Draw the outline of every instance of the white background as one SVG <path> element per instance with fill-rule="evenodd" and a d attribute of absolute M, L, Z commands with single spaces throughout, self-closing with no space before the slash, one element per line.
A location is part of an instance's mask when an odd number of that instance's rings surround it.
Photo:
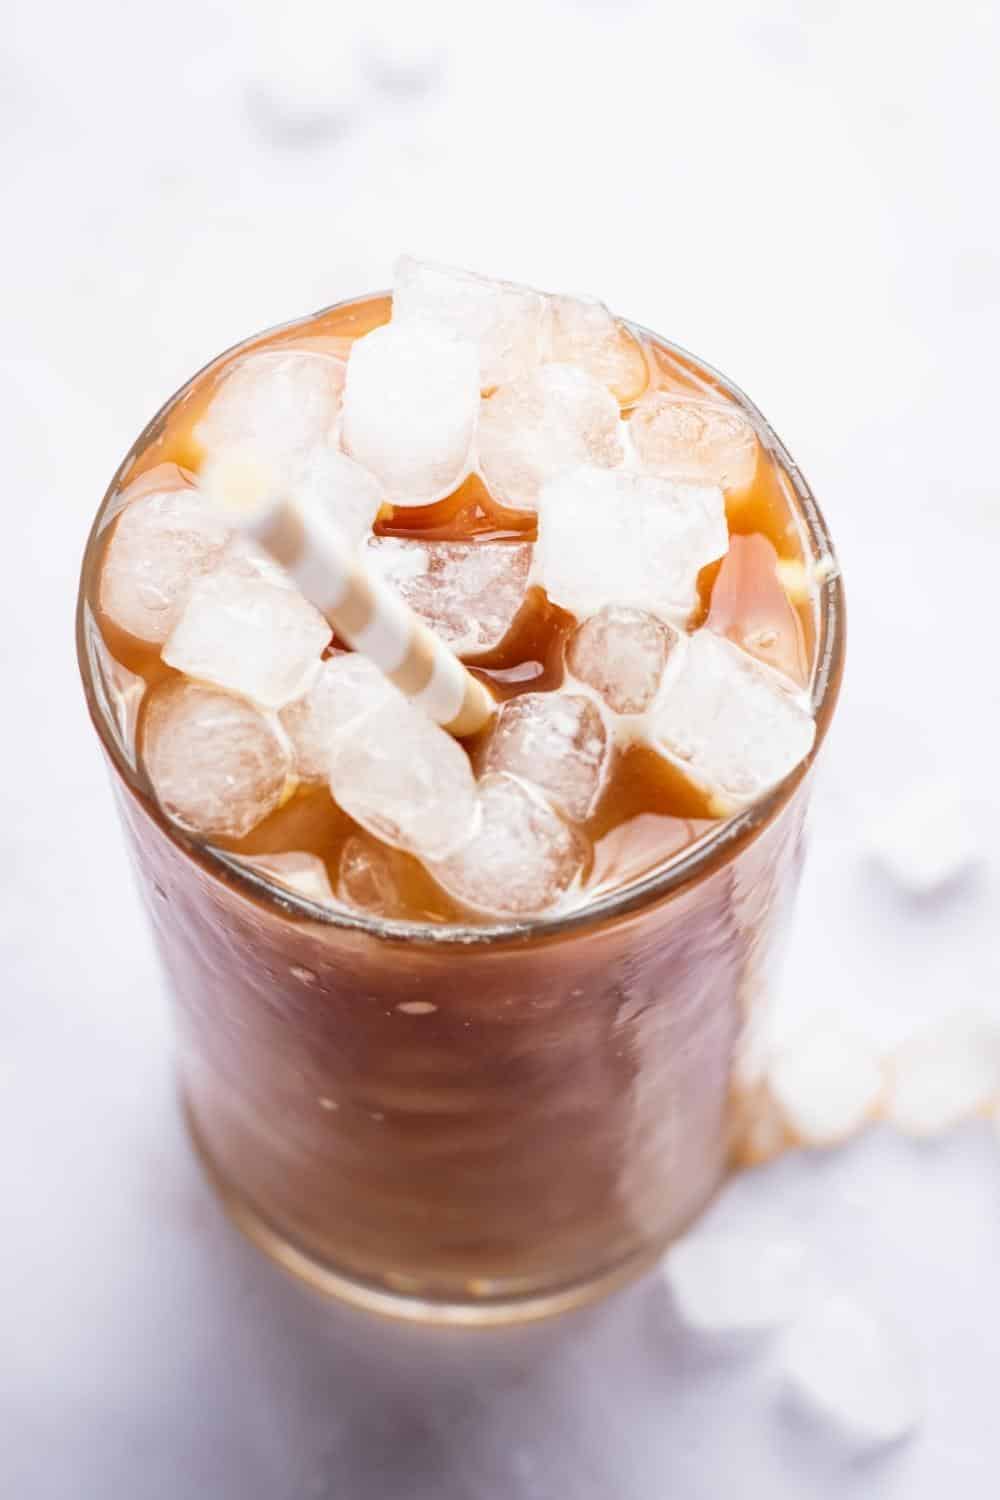
<path fill-rule="evenodd" d="M 842 1008 L 885 1044 L 959 1005 L 1000 1009 L 996 938 L 998 437 L 995 351 L 1000 337 L 998 10 L 994 5 L 768 0 L 756 5 L 507 0 L 494 6 L 262 3 L 9 0 L 0 29 L 0 420 L 5 544 L 0 606 L 3 709 L 0 898 L 0 1488 L 21 1500 L 117 1496 L 367 1500 L 720 1500 L 728 1496 L 985 1500 L 997 1492 L 1000 1446 L 995 1394 L 1000 1338 L 1000 1143 L 986 1121 L 921 1148 L 882 1132 L 829 1157 L 792 1157 L 736 1186 L 720 1212 L 803 1235 L 823 1273 L 895 1321 L 915 1348 L 927 1390 L 928 1421 L 911 1442 L 863 1455 L 798 1420 L 781 1390 L 776 1341 L 726 1351 L 682 1333 L 658 1282 L 642 1284 L 581 1319 L 511 1339 L 437 1338 L 384 1328 L 311 1302 L 236 1240 L 199 1179 L 175 1121 L 164 1000 L 74 671 L 71 612 L 81 543 L 109 475 L 149 414 L 202 362 L 251 331 L 387 282 L 399 248 L 560 289 L 591 292 L 719 365 L 759 402 L 809 476 L 839 544 L 850 601 L 850 669 L 813 809 L 813 844 L 782 996 L 793 1010 Z M 867 823 L 911 771 L 955 776 L 965 790 L 985 855 L 978 871 L 935 901 L 907 899 L 864 856 Z"/>

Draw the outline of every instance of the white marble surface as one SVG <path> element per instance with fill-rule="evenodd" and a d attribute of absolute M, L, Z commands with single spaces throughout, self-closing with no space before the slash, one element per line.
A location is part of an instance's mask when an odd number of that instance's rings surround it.
<path fill-rule="evenodd" d="M 683 1334 L 655 1280 L 574 1321 L 507 1339 L 398 1332 L 316 1304 L 263 1264 L 224 1224 L 184 1146 L 171 1097 L 166 1008 L 76 679 L 70 629 L 76 568 L 85 531 L 109 474 L 150 411 L 201 362 L 251 330 L 384 282 L 400 246 L 540 283 L 588 291 L 711 358 L 756 397 L 810 476 L 840 544 L 851 606 L 850 672 L 815 804 L 813 845 L 782 994 L 790 1009 L 841 1007 L 884 1042 L 963 1003 L 998 1010 L 995 599 L 1000 532 L 994 375 L 999 326 L 997 8 L 962 0 L 943 13 L 901 3 L 767 0 L 756 6 L 510 0 L 505 6 L 243 5 L 176 0 L 169 6 L 9 0 L 0 32 L 0 421 L 8 544 L 0 617 L 4 693 L 0 1057 L 0 1491 L 23 1500 L 88 1500 L 92 1496 L 481 1500 L 716 1500 L 720 1495 L 985 1500 L 995 1494 L 1000 1451 L 994 1392 L 1000 1341 L 1000 1143 L 985 1122 L 922 1149 L 883 1131 L 829 1156 L 793 1157 L 738 1184 L 720 1212 L 801 1232 L 830 1277 L 907 1327 L 927 1382 L 928 1420 L 913 1440 L 863 1456 L 799 1421 L 781 1393 L 775 1339 L 733 1353 Z M 987 855 L 979 872 L 937 901 L 905 899 L 863 857 L 865 826 L 904 770 L 958 774 Z"/>

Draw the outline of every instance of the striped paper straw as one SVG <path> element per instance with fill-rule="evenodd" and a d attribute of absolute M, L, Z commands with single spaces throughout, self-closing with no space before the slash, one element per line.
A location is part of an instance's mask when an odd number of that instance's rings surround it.
<path fill-rule="evenodd" d="M 426 626 L 382 578 L 365 568 L 333 524 L 293 498 L 274 500 L 269 474 L 260 465 L 227 461 L 210 465 L 203 484 L 209 497 L 224 508 L 241 530 L 279 563 L 349 645 L 372 660 L 385 676 L 428 716 L 458 738 L 469 735 L 482 728 L 495 713 L 495 702 L 482 682 L 469 672 L 452 650 Z"/>

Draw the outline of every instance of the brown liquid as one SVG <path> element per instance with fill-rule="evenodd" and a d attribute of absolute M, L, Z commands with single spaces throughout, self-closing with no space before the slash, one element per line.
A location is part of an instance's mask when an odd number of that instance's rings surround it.
<path fill-rule="evenodd" d="M 743 1120 L 732 1072 L 739 1034 L 763 984 L 797 881 L 808 781 L 802 781 L 769 828 L 715 859 L 697 882 L 634 913 L 559 934 L 457 946 L 409 936 L 403 941 L 303 919 L 251 891 L 165 828 L 153 805 L 119 782 L 119 800 L 141 884 L 174 996 L 181 1079 L 196 1141 L 238 1221 L 262 1246 L 320 1287 L 376 1307 L 429 1318 L 440 1303 L 471 1321 L 498 1321 L 583 1300 L 646 1265 L 703 1207 L 724 1177 Z M 628 879 L 637 843 L 683 848 L 698 827 L 668 814 L 640 813 L 616 846 L 613 835 L 598 840 L 595 876 L 612 885 Z M 283 812 L 298 847 L 337 833 L 298 799 Z"/>
<path fill-rule="evenodd" d="M 578 900 L 635 879 L 669 860 L 701 834 L 714 815 L 709 794 L 652 751 L 616 754 L 599 803 L 584 830 L 593 843 L 593 857 Z M 122 489 L 163 463 L 196 472 L 203 458 L 194 432 L 232 359 L 265 347 L 312 347 L 346 358 L 353 339 L 389 320 L 390 300 L 370 297 L 264 335 L 209 367 L 175 406 L 123 475 Z M 533 589 L 500 648 L 468 661 L 500 700 L 558 687 L 563 680 L 565 648 L 577 622 L 551 604 L 540 589 Z M 450 496 L 429 507 L 385 509 L 375 528 L 378 534 L 432 540 L 534 540 L 535 516 L 496 505 L 478 476 L 471 476 Z M 313 853 L 324 860 L 333 890 L 337 889 L 342 851 L 349 838 L 370 847 L 375 841 L 336 808 L 327 792 L 307 786 L 242 840 L 217 839 L 221 848 L 249 855 L 297 849 Z M 779 558 L 802 559 L 801 527 L 790 481 L 773 456 L 762 449 L 752 485 L 726 495 L 731 534 L 766 539 Z M 440 922 L 477 920 L 476 914 L 457 907 L 416 861 L 393 851 L 388 854 L 395 895 L 386 914 L 400 918 Z M 651 341 L 644 341 L 650 387 L 729 399 L 710 374 L 692 360 Z M 158 651 L 126 637 L 100 614 L 94 590 L 92 601 L 111 653 L 151 686 L 175 674 L 160 661 Z M 814 604 L 781 602 L 797 617 L 804 681 L 811 674 L 815 644 Z M 720 563 L 703 570 L 695 626 L 709 618 Z"/>
<path fill-rule="evenodd" d="M 251 882 L 165 821 L 104 709 L 88 609 L 80 611 L 80 661 L 92 717 L 109 757 L 128 839 L 174 999 L 180 1077 L 194 1137 L 235 1218 L 265 1249 L 316 1285 L 369 1306 L 414 1316 L 494 1322 L 575 1304 L 642 1268 L 699 1212 L 722 1181 L 742 1118 L 733 1065 L 740 1031 L 761 992 L 797 881 L 810 776 L 793 774 L 763 820 L 719 845 L 677 884 L 603 912 L 502 936 L 442 928 L 454 910 L 416 861 L 390 850 L 387 856 L 407 913 L 435 925 L 397 934 L 334 913 L 321 922 Z M 619 755 L 607 791 L 586 828 L 593 844 L 589 891 L 616 890 L 690 846 L 706 829 L 704 795 L 653 751 L 636 747 Z M 535 594 L 500 649 L 477 665 L 500 695 L 557 685 L 570 620 Z M 235 848 L 257 854 L 292 849 L 316 852 L 333 868 L 347 840 L 362 836 L 322 789 L 300 791 Z M 200 459 L 190 433 L 223 367 L 214 365 L 173 407 L 127 470 L 125 483 L 167 461 L 192 469 Z M 767 538 L 784 558 L 800 554 L 784 477 L 765 460 L 750 491 L 734 502 L 734 530 Z M 423 515 L 391 516 L 386 523 L 448 535 L 524 533 L 525 518 L 498 514 L 474 481 Z M 386 318 L 389 304 L 373 298 L 254 342 L 349 338 Z M 647 351 L 656 382 L 693 391 L 712 382 L 694 363 L 652 344 Z M 170 674 L 155 654 L 104 625 L 107 645 L 118 660 L 153 684 Z M 93 608 L 104 538 L 97 528 L 85 563 L 81 601 Z M 836 696 L 841 638 L 834 632 L 818 737 L 822 739 Z M 815 635 L 812 611 L 800 610 L 803 651 L 812 663 Z M 704 574 L 701 615 L 707 617 L 720 569 Z"/>

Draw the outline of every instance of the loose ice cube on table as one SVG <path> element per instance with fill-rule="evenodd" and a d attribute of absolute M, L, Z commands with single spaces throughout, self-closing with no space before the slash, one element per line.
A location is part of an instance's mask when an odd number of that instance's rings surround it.
<path fill-rule="evenodd" d="M 510 773 L 542 790 L 573 821 L 582 822 L 591 814 L 602 787 L 609 754 L 608 737 L 600 712 L 589 698 L 568 693 L 528 693 L 506 701 L 497 717 L 482 759 L 486 771 Z"/>
<path fill-rule="evenodd" d="M 512 382 L 537 367 L 547 350 L 548 310 L 545 297 L 531 288 L 486 278 L 464 271 L 404 256 L 396 262 L 393 298 L 393 323 L 404 323 L 420 317 L 440 322 L 475 345 L 479 353 L 483 390 Z"/>
<path fill-rule="evenodd" d="M 233 531 L 195 489 L 183 488 L 145 494 L 125 506 L 114 524 L 100 579 L 100 609 L 116 626 L 143 641 L 160 645 L 171 633 L 193 585 L 216 565 L 231 541 Z"/>
<path fill-rule="evenodd" d="M 331 903 L 334 898 L 326 867 L 318 856 L 303 851 L 291 851 L 251 857 L 242 856 L 241 863 L 301 896 L 318 904 Z"/>
<path fill-rule="evenodd" d="M 382 841 L 428 860 L 443 858 L 472 835 L 480 818 L 476 786 L 467 754 L 454 739 L 387 683 L 388 691 L 346 727 L 336 732 L 328 764 L 330 788 L 335 801 L 356 821 Z"/>
<path fill-rule="evenodd" d="M 365 714 L 382 703 L 392 700 L 397 691 L 371 661 L 359 654 L 340 652 L 321 662 L 304 694 L 284 706 L 279 715 L 281 723 L 290 740 L 294 752 L 296 773 L 303 781 L 320 783 L 328 780 L 330 756 L 336 734 L 355 723 Z"/>
<path fill-rule="evenodd" d="M 299 474 L 311 451 L 333 440 L 340 404 L 345 368 L 341 361 L 329 355 L 309 350 L 273 348 L 246 355 L 237 361 L 224 376 L 194 434 L 208 455 L 236 454 L 265 466 L 276 484 L 283 487 Z"/>
<path fill-rule="evenodd" d="M 502 541 L 442 542 L 390 537 L 371 537 L 367 557 L 429 626 L 459 654 L 473 654 L 493 649 L 503 640 L 524 600 L 533 551 L 533 544 Z"/>
<path fill-rule="evenodd" d="M 672 1245 L 663 1262 L 663 1272 L 685 1324 L 709 1332 L 750 1333 L 780 1326 L 796 1315 L 802 1304 L 807 1286 L 807 1261 L 804 1247 L 797 1240 L 761 1234 L 696 1230 Z"/>
<path fill-rule="evenodd" d="M 871 854 L 901 888 L 918 896 L 926 896 L 956 882 L 969 873 L 982 853 L 961 787 L 949 777 L 922 776 L 906 784 L 885 809 L 880 812 L 867 831 L 867 843 Z"/>
<path fill-rule="evenodd" d="M 324 617 L 296 591 L 259 578 L 225 575 L 204 578 L 192 591 L 180 619 L 161 653 L 164 661 L 186 675 L 241 694 L 266 707 L 278 709 L 302 693 L 332 633 Z"/>
<path fill-rule="evenodd" d="M 716 634 L 701 628 L 685 641 L 678 669 L 670 675 L 651 713 L 651 737 L 685 765 L 694 779 L 737 803 L 750 801 L 786 776 L 811 750 L 815 735 L 814 721 L 799 700 L 788 691 L 782 679 Z"/>
<path fill-rule="evenodd" d="M 660 391 L 651 393 L 643 398 L 630 418 L 629 431 L 637 454 L 644 468 L 686 481 L 716 484 L 725 489 L 740 489 L 751 483 L 756 469 L 758 453 L 757 437 L 747 418 L 734 406 Z"/>
<path fill-rule="evenodd" d="M 813 1303 L 791 1329 L 784 1343 L 781 1362 L 791 1390 L 808 1408 L 832 1422 L 847 1437 L 863 1444 L 891 1443 L 904 1437 L 918 1425 L 923 1413 L 923 1399 L 913 1362 L 873 1314 L 844 1294 L 831 1294 Z"/>
<path fill-rule="evenodd" d="M 490 773 L 479 783 L 480 824 L 475 834 L 445 861 L 430 865 L 433 875 L 450 895 L 464 905 L 499 916 L 524 917 L 545 911 L 556 903 L 579 875 L 584 859 L 584 845 L 539 792 L 511 775 Z"/>
<path fill-rule="evenodd" d="M 367 92 L 352 45 L 324 45 L 316 32 L 323 24 L 323 12 L 314 0 L 283 0 L 282 4 L 248 8 L 243 15 L 242 46 L 254 39 L 245 55 L 248 66 L 243 81 L 245 107 L 252 125 L 268 142 L 286 148 L 314 146 L 341 137 L 364 110 Z"/>
<path fill-rule="evenodd" d="M 280 804 L 290 770 L 290 759 L 283 741 L 264 715 L 249 702 L 201 684 L 179 681 L 158 689 L 150 700 L 143 726 L 142 759 L 159 802 L 168 816 L 194 832 L 242 838 Z"/>
<path fill-rule="evenodd" d="M 847 1139 L 873 1117 L 884 1091 L 883 1071 L 871 1045 L 834 1016 L 820 1016 L 805 1024 L 799 1034 L 778 1052 L 766 1071 L 769 1088 L 788 1128 L 806 1145 L 826 1147 Z"/>
<path fill-rule="evenodd" d="M 733 536 L 712 590 L 707 626 L 800 685 L 806 684 L 808 671 L 802 624 L 785 591 L 777 571 L 778 556 L 771 542 L 763 535 Z"/>
<path fill-rule="evenodd" d="M 700 569 L 724 554 L 729 543 L 722 492 L 716 487 L 680 484 L 660 477 L 582 466 L 546 484 L 539 495 L 538 532 L 532 578 L 545 589 L 551 601 L 584 619 L 611 603 L 643 609 L 685 624 L 696 604 Z"/>
<path fill-rule="evenodd" d="M 448 495 L 466 474 L 479 408 L 479 361 L 475 344 L 423 319 L 383 325 L 355 341 L 349 357 L 343 407 L 342 438 L 344 449 L 383 484 L 386 500 L 397 505 L 424 505 Z"/>
<path fill-rule="evenodd" d="M 583 623 L 571 639 L 567 652 L 567 667 L 575 677 L 595 690 L 614 712 L 621 714 L 641 714 L 649 707 L 657 693 L 668 657 L 679 639 L 678 630 L 645 611 L 617 605 L 608 605 Z"/>
<path fill-rule="evenodd" d="M 648 370 L 645 357 L 639 342 L 611 313 L 604 304 L 596 300 L 556 296 L 550 298 L 552 328 L 551 351 L 553 360 L 578 366 L 610 390 L 622 405 L 630 404 L 640 396 L 648 383 Z"/>
<path fill-rule="evenodd" d="M 508 507 L 534 511 L 541 487 L 564 471 L 585 464 L 611 469 L 622 462 L 623 454 L 618 433 L 618 406 L 608 390 L 584 370 L 553 362 L 511 385 L 503 386 L 481 404 L 478 445 L 480 470 L 492 496 Z"/>
<path fill-rule="evenodd" d="M 913 1135 L 931 1135 L 945 1131 L 987 1109 L 1000 1099 L 1000 1027 L 980 1015 L 961 1014 L 923 1030 L 901 1047 L 888 1064 L 889 1084 L 885 1116 L 899 1128 Z"/>

